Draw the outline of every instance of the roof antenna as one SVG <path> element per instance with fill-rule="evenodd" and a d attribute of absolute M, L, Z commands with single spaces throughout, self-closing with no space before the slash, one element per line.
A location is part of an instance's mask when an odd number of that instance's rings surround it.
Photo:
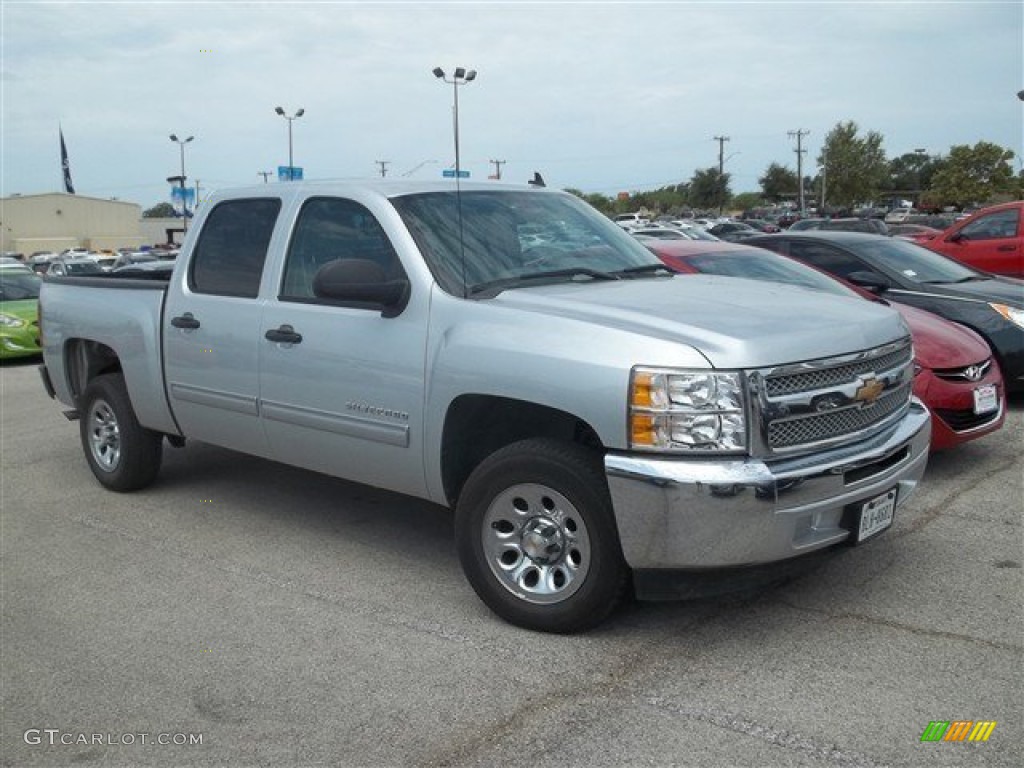
<path fill-rule="evenodd" d="M 528 185 L 536 187 L 545 187 L 546 185 L 540 173 L 535 171 L 533 179 L 528 181 Z"/>

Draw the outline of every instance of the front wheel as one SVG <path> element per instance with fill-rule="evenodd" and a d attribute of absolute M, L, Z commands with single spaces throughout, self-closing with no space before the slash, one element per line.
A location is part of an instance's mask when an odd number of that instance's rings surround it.
<path fill-rule="evenodd" d="M 626 593 L 629 571 L 623 559 L 609 495 L 598 455 L 579 446 L 545 439 L 531 439 L 512 444 L 490 455 L 470 476 L 457 503 L 455 520 L 457 546 L 463 570 L 477 594 L 497 614 L 514 625 L 542 631 L 568 633 L 593 627 L 608 616 Z"/>
<path fill-rule="evenodd" d="M 106 374 L 93 379 L 81 395 L 80 436 L 87 461 L 91 470 L 100 483 L 111 490 L 122 492 L 138 490 L 152 483 L 159 470 L 162 457 L 162 435 L 140 426 L 133 409 L 122 374 Z"/>

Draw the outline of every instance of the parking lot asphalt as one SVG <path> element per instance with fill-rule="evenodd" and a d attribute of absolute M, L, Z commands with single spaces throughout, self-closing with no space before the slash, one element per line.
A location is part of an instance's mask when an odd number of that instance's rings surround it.
<path fill-rule="evenodd" d="M 1024 766 L 1024 579 L 1022 440 L 1024 401 L 1014 401 L 1002 432 L 932 457 L 922 485 L 886 534 L 862 547 L 846 549 L 780 586 L 723 599 L 631 604 L 594 632 L 569 637 L 534 634 L 505 624 L 486 611 L 462 576 L 454 551 L 451 513 L 436 506 L 200 444 L 166 450 L 163 473 L 154 487 L 134 494 L 112 494 L 96 484 L 81 454 L 77 429 L 44 394 L 33 364 L 7 364 L 0 368 L 0 544 L 2 548 L 2 766 L 1007 766 Z M 931 722 L 995 722 L 987 741 L 921 741 Z"/>

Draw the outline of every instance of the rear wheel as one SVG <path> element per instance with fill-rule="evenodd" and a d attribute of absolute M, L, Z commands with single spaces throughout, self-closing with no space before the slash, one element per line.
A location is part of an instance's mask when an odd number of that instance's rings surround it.
<path fill-rule="evenodd" d="M 513 444 L 492 454 L 470 475 L 456 508 L 456 537 L 462 568 L 475 591 L 492 610 L 510 623 L 536 630 L 567 633 L 592 627 L 608 616 L 625 595 L 629 571 L 623 559 L 606 484 L 598 455 L 579 446 L 543 439 L 532 439 Z"/>
<path fill-rule="evenodd" d="M 122 374 L 106 374 L 93 379 L 82 394 L 80 413 L 80 434 L 86 458 L 91 470 L 101 484 L 112 490 L 123 492 L 137 490 L 151 484 L 159 471 L 162 455 L 162 436 L 141 426 L 134 413 Z"/>

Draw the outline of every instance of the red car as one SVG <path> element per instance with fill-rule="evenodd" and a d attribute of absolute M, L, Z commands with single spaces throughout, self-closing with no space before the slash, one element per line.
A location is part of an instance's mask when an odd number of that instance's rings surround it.
<path fill-rule="evenodd" d="M 987 343 L 971 329 L 923 310 L 893 302 L 889 305 L 901 314 L 910 328 L 915 350 L 914 394 L 927 405 L 933 416 L 931 446 L 933 451 L 950 447 L 999 430 L 1005 419 L 1005 393 L 1002 375 Z M 874 295 L 786 257 L 763 249 L 736 243 L 674 240 L 645 242 L 646 247 L 670 268 L 682 273 L 702 273 L 787 283 L 831 292 L 844 297 L 859 296 L 867 300 L 880 301 Z"/>
<path fill-rule="evenodd" d="M 915 237 L 915 242 L 927 248 L 950 257 L 979 270 L 1009 277 L 1024 278 L 1024 201 L 1016 201 L 982 209 L 929 239 Z"/>

